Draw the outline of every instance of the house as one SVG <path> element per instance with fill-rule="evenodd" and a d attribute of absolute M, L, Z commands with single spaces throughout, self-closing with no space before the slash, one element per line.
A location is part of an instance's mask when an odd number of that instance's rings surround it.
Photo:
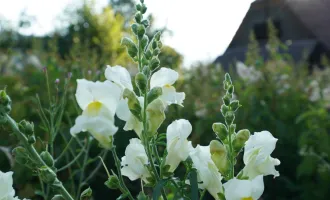
<path fill-rule="evenodd" d="M 321 59 L 322 55 L 329 55 L 330 49 L 330 0 L 255 0 L 251 5 L 241 24 L 224 54 L 216 59 L 214 63 L 220 63 L 226 69 L 236 61 L 244 61 L 248 43 L 249 43 L 249 35 L 253 30 L 260 46 L 260 53 L 266 60 L 268 56 L 266 44 L 268 38 L 267 29 L 267 22 L 270 18 L 277 30 L 279 39 L 285 43 L 289 41 L 290 43 L 287 52 L 292 56 L 295 61 L 300 61 L 305 54 L 310 67 L 316 65 L 321 66 Z"/>

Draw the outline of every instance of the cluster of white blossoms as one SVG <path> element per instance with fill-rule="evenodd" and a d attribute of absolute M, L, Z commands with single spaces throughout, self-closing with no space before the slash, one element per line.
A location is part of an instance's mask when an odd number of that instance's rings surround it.
<path fill-rule="evenodd" d="M 180 119 L 173 122 L 167 127 L 166 136 L 167 142 L 165 163 L 168 167 L 168 172 L 174 172 L 182 162 L 191 157 L 192 165 L 197 170 L 198 185 L 199 189 L 206 189 L 215 199 L 219 200 L 221 195 L 228 200 L 257 200 L 262 194 L 264 189 L 263 176 L 269 175 L 280 176 L 274 167 L 280 164 L 279 160 L 271 157 L 271 153 L 274 151 L 277 140 L 267 131 L 258 132 L 251 136 L 248 130 L 248 137 L 243 141 L 244 151 L 244 167 L 237 177 L 225 178 L 223 172 L 227 170 L 228 157 L 234 154 L 222 153 L 223 144 L 217 141 L 213 145 L 205 146 L 198 145 L 194 148 L 188 138 L 192 131 L 192 126 L 188 120 Z M 140 178 L 145 184 L 152 175 L 147 166 L 155 160 L 149 160 L 143 139 L 145 134 L 143 122 L 139 118 L 145 105 L 145 96 L 139 96 L 134 93 L 130 73 L 121 66 L 107 67 L 105 72 L 106 82 L 93 82 L 85 80 L 78 80 L 76 96 L 79 105 L 83 112 L 76 120 L 75 124 L 70 133 L 74 135 L 82 131 L 89 131 L 103 148 L 111 149 L 114 134 L 119 130 L 114 123 L 115 115 L 126 123 L 124 127 L 125 131 L 134 130 L 138 137 L 131 139 L 125 151 L 125 155 L 121 160 L 121 174 L 133 181 Z M 162 92 L 158 97 L 147 104 L 147 110 L 148 131 L 155 133 L 165 118 L 164 113 L 166 107 L 172 104 L 182 105 L 186 95 L 182 92 L 177 92 L 173 85 L 178 80 L 178 73 L 171 69 L 161 68 L 150 77 L 150 89 L 161 88 Z M 133 104 L 139 104 L 140 111 L 132 109 Z M 136 99 L 135 103 L 131 99 Z M 236 139 L 240 140 L 239 135 Z"/>
<path fill-rule="evenodd" d="M 260 71 L 256 70 L 254 66 L 249 66 L 249 67 L 245 65 L 245 64 L 241 62 L 237 62 L 236 65 L 236 69 L 238 76 L 242 78 L 243 80 L 248 82 L 249 83 L 253 83 L 259 81 L 262 77 L 262 73 Z"/>
<path fill-rule="evenodd" d="M 13 187 L 12 188 L 13 182 L 13 177 L 12 179 L 13 172 L 9 172 L 5 173 L 1 171 L 0 172 L 0 200 L 19 200 L 19 198 L 17 197 L 15 197 L 15 191 Z M 26 200 L 25 198 L 24 200 Z"/>

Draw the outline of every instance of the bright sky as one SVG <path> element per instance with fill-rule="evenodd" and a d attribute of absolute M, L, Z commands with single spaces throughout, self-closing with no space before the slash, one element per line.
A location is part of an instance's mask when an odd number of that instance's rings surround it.
<path fill-rule="evenodd" d="M 156 27 L 163 27 L 165 24 L 169 29 L 173 31 L 173 35 L 163 36 L 164 43 L 174 48 L 179 52 L 184 55 L 185 59 L 184 63 L 187 66 L 197 61 L 205 62 L 214 60 L 225 51 L 246 13 L 250 5 L 253 0 L 145 0 L 149 11 L 156 17 Z M 84 0 L 0 0 L 0 16 L 14 22 L 18 20 L 21 11 L 25 10 L 27 14 L 36 17 L 36 24 L 28 30 L 24 30 L 24 34 L 32 34 L 41 35 L 49 33 L 57 26 L 59 17 L 65 8 L 80 5 Z M 95 0 L 99 9 L 108 3 L 108 0 Z"/>

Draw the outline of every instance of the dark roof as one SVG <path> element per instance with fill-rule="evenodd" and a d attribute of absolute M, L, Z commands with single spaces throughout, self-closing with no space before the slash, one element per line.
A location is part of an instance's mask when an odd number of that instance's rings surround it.
<path fill-rule="evenodd" d="M 306 27 L 312 32 L 313 32 L 316 37 L 329 49 L 330 49 L 330 2 L 329 0 L 285 0 L 285 1 L 289 7 Z"/>
<path fill-rule="evenodd" d="M 308 55 L 313 51 L 317 44 L 317 40 L 302 40 L 300 41 L 292 41 L 292 44 L 288 46 L 286 53 L 290 54 L 292 57 L 294 61 L 299 61 L 303 58 L 304 54 Z M 236 61 L 240 61 L 244 62 L 245 60 L 245 56 L 247 49 L 247 47 L 240 47 L 236 48 L 232 48 L 228 49 L 224 55 L 218 57 L 215 61 L 217 63 L 221 63 L 225 70 L 228 70 L 231 64 L 235 64 Z M 265 44 L 260 46 L 260 55 L 265 59 L 267 59 L 269 55 L 268 56 L 268 51 Z M 278 51 L 284 53 L 283 49 Z"/>

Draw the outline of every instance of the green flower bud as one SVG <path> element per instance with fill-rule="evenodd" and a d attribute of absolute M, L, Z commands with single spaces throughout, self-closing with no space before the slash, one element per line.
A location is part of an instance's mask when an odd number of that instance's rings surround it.
<path fill-rule="evenodd" d="M 145 19 L 146 20 L 142 20 L 141 25 L 142 23 L 145 27 L 145 28 L 149 27 L 150 23 L 149 20 Z"/>
<path fill-rule="evenodd" d="M 22 132 L 27 135 L 33 135 L 34 133 L 34 126 L 33 122 L 29 122 L 25 120 L 22 120 L 18 125 L 21 132 Z"/>
<path fill-rule="evenodd" d="M 160 66 L 160 62 L 158 58 L 156 57 L 152 58 L 152 59 L 150 63 L 150 66 L 152 71 L 156 69 Z"/>
<path fill-rule="evenodd" d="M 235 115 L 233 111 L 228 111 L 230 112 L 227 112 L 225 116 L 225 120 L 227 125 L 231 125 L 233 122 L 235 118 Z"/>
<path fill-rule="evenodd" d="M 223 81 L 224 89 L 224 90 L 228 90 L 230 86 L 230 84 L 225 80 Z"/>
<path fill-rule="evenodd" d="M 44 183 L 51 184 L 55 182 L 56 178 L 57 177 L 55 172 L 49 168 L 45 166 L 44 166 L 40 168 L 39 169 L 39 173 L 40 177 Z"/>
<path fill-rule="evenodd" d="M 146 31 L 144 26 L 142 25 L 138 25 L 137 30 L 137 34 L 136 34 L 140 40 L 142 39 L 145 34 Z"/>
<path fill-rule="evenodd" d="M 137 35 L 138 33 L 138 27 L 139 25 L 135 23 L 134 22 L 131 26 L 131 28 L 134 34 Z"/>
<path fill-rule="evenodd" d="M 227 106 L 231 105 L 230 104 L 230 96 L 229 95 L 225 95 L 222 99 L 224 104 Z"/>
<path fill-rule="evenodd" d="M 217 167 L 221 174 L 225 174 L 227 173 L 229 168 L 229 164 L 227 156 L 227 151 L 224 145 L 220 143 L 220 142 L 216 140 L 212 140 L 210 143 L 210 149 L 211 157 L 214 163 Z"/>
<path fill-rule="evenodd" d="M 160 41 L 161 31 L 160 31 L 156 32 L 156 34 L 154 36 L 154 37 L 156 41 Z"/>
<path fill-rule="evenodd" d="M 137 200 L 149 200 L 149 197 L 147 196 L 142 192 L 141 191 L 137 197 Z"/>
<path fill-rule="evenodd" d="M 141 92 L 141 93 L 145 93 L 146 92 L 147 84 L 147 78 L 143 73 L 139 72 L 135 77 L 135 81 L 137 86 Z"/>
<path fill-rule="evenodd" d="M 35 144 L 36 140 L 35 136 L 33 135 L 29 135 L 28 138 L 28 143 L 31 144 Z"/>
<path fill-rule="evenodd" d="M 234 92 L 234 86 L 232 85 L 230 85 L 228 89 L 228 93 L 233 94 Z"/>
<path fill-rule="evenodd" d="M 153 40 L 152 45 L 152 49 L 156 49 L 158 46 L 158 44 L 156 40 Z"/>
<path fill-rule="evenodd" d="M 159 97 L 160 96 L 162 95 L 162 88 L 160 87 L 156 87 L 152 88 L 148 93 L 147 96 L 147 100 L 149 104 Z"/>
<path fill-rule="evenodd" d="M 23 147 L 19 146 L 15 148 L 12 151 L 13 157 L 14 155 L 15 160 L 18 164 L 25 165 L 29 160 L 29 155 L 28 151 Z"/>
<path fill-rule="evenodd" d="M 140 23 L 142 19 L 142 14 L 139 12 L 138 11 L 135 15 L 135 21 L 138 23 Z"/>
<path fill-rule="evenodd" d="M 149 50 L 147 50 L 146 54 L 145 52 L 145 56 L 149 61 L 151 59 L 153 55 L 151 51 Z"/>
<path fill-rule="evenodd" d="M 142 6 L 140 5 L 142 4 L 137 4 L 136 6 L 136 10 L 139 11 L 141 11 Z"/>
<path fill-rule="evenodd" d="M 227 72 L 225 75 L 225 81 L 231 85 L 232 85 L 232 81 L 230 76 Z"/>
<path fill-rule="evenodd" d="M 8 119 L 3 115 L 5 114 L 0 113 L 0 124 L 5 124 L 6 123 Z"/>
<path fill-rule="evenodd" d="M 229 107 L 225 105 L 222 105 L 221 108 L 221 112 L 224 117 L 229 110 Z"/>
<path fill-rule="evenodd" d="M 142 69 L 142 73 L 147 77 L 150 77 L 151 73 L 149 66 L 144 66 L 143 71 Z"/>
<path fill-rule="evenodd" d="M 40 156 L 47 166 L 52 167 L 54 166 L 54 160 L 50 153 L 46 151 L 43 151 L 40 155 Z"/>
<path fill-rule="evenodd" d="M 106 186 L 110 189 L 118 189 L 120 186 L 119 180 L 117 176 L 115 176 L 111 175 L 105 183 Z"/>
<path fill-rule="evenodd" d="M 161 49 L 163 45 L 161 41 L 159 41 L 158 44 L 158 48 L 160 48 Z"/>
<path fill-rule="evenodd" d="M 0 113 L 9 113 L 11 110 L 11 105 L 12 103 L 10 97 L 6 94 L 5 90 L 1 90 L 0 93 Z"/>
<path fill-rule="evenodd" d="M 161 99 L 156 99 L 149 104 L 146 109 L 147 115 L 148 131 L 148 135 L 151 136 L 156 133 L 158 129 L 165 119 L 165 106 Z"/>
<path fill-rule="evenodd" d="M 222 141 L 223 141 L 227 138 L 228 134 L 228 131 L 225 125 L 221 123 L 214 123 L 212 126 L 213 130 L 220 139 Z"/>
<path fill-rule="evenodd" d="M 237 111 L 240 106 L 241 108 L 241 105 L 240 105 L 238 100 L 233 100 L 230 104 L 231 111 L 232 109 L 235 113 Z"/>
<path fill-rule="evenodd" d="M 160 50 L 161 49 L 158 48 L 154 49 L 153 54 L 154 56 L 158 56 L 160 54 Z"/>
<path fill-rule="evenodd" d="M 141 41 L 141 47 L 144 51 L 147 46 L 149 41 L 149 39 L 147 35 L 146 35 L 144 35 Z"/>
<path fill-rule="evenodd" d="M 92 199 L 92 191 L 90 187 L 86 189 L 81 193 L 80 198 L 80 200 L 88 200 Z"/>
<path fill-rule="evenodd" d="M 56 195 L 50 200 L 65 200 L 62 195 Z"/>
<path fill-rule="evenodd" d="M 141 13 L 144 14 L 146 13 L 147 9 L 146 5 L 144 4 L 142 4 Z"/>
<path fill-rule="evenodd" d="M 244 146 L 246 141 L 249 139 L 250 135 L 250 131 L 246 129 L 242 129 L 244 130 L 240 130 L 236 135 L 235 139 L 233 141 L 233 147 L 235 151 L 236 152 L 238 153 Z"/>
<path fill-rule="evenodd" d="M 138 50 L 135 44 L 130 38 L 124 37 L 121 41 L 121 45 L 124 45 L 127 49 L 128 54 L 133 58 L 136 56 L 137 56 Z"/>
<path fill-rule="evenodd" d="M 229 133 L 234 134 L 235 133 L 236 125 L 237 124 L 231 124 L 229 127 Z"/>
<path fill-rule="evenodd" d="M 136 117 L 141 121 L 142 121 L 141 112 L 142 109 L 140 103 L 135 94 L 135 93 L 126 88 L 125 89 L 123 93 L 123 98 L 127 98 L 128 100 L 128 106 L 132 114 Z"/>

